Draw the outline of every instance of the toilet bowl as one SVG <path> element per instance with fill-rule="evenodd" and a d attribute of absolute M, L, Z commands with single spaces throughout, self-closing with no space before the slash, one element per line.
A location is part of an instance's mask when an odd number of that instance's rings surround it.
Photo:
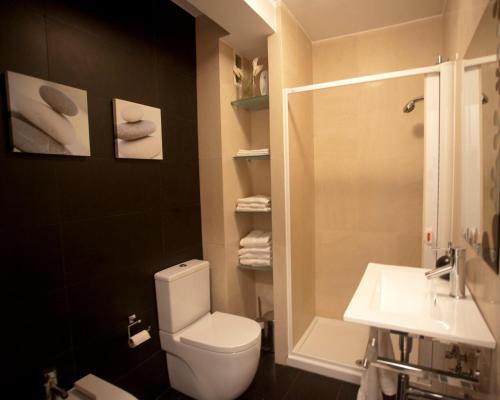
<path fill-rule="evenodd" d="M 167 359 L 170 382 L 174 388 L 192 397 L 199 399 L 234 399 L 244 392 L 254 378 L 260 354 L 260 334 L 261 330 L 258 324 L 249 319 L 219 312 L 203 316 L 193 324 L 176 334 L 169 334 L 165 332 L 160 332 L 160 337 L 162 348 L 167 351 Z"/>
<path fill-rule="evenodd" d="M 235 399 L 247 389 L 255 375 L 260 357 L 261 329 L 258 323 L 250 319 L 221 312 L 210 313 L 209 263 L 205 261 L 193 260 L 168 268 L 155 274 L 155 281 L 159 318 L 161 348 L 166 351 L 166 356 L 170 383 L 173 388 L 196 399 L 203 400 L 228 400 Z"/>

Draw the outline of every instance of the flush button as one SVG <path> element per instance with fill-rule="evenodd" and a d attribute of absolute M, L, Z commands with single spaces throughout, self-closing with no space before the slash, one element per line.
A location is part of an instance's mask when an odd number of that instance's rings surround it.
<path fill-rule="evenodd" d="M 183 263 L 178 266 L 180 267 L 187 267 L 188 265 L 184 263 Z"/>

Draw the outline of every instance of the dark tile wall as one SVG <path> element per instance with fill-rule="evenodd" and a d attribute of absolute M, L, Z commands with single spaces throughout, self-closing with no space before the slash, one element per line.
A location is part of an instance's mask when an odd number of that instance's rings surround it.
<path fill-rule="evenodd" d="M 0 2 L 0 72 L 10 70 L 87 90 L 92 156 L 88 158 L 11 154 L 9 146 L 4 75 L 0 89 L 0 249 L 2 313 L 3 366 L 10 371 L 3 379 L 5 390 L 15 389 L 23 392 L 5 398 L 41 399 L 42 369 L 56 365 L 63 386 L 69 387 L 75 379 L 91 372 L 113 382 L 143 399 L 154 399 L 169 388 L 164 355 L 159 345 L 153 275 L 156 271 L 184 260 L 201 256 L 201 240 L 196 119 L 195 27 L 193 18 L 167 0 L 145 0 L 137 2 L 83 0 L 57 1 L 16 0 Z M 112 107 L 114 97 L 162 108 L 164 161 L 118 160 L 114 159 Z M 152 329 L 153 339 L 136 349 L 127 348 L 127 316 L 135 312 Z"/>

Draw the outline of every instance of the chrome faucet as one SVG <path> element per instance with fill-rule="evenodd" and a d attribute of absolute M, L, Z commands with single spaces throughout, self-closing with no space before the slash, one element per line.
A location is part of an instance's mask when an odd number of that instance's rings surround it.
<path fill-rule="evenodd" d="M 425 275 L 428 280 L 448 274 L 450 275 L 450 296 L 456 298 L 465 298 L 465 248 L 453 247 L 450 242 L 447 250 L 447 254 L 449 261 L 446 265 L 435 269 L 435 270 L 426 272 Z"/>

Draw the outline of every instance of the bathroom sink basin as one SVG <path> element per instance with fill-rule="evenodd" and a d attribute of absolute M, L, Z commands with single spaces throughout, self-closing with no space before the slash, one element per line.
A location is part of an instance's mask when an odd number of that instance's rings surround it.
<path fill-rule="evenodd" d="M 434 338 L 445 342 L 462 343 L 489 348 L 494 348 L 496 343 L 468 289 L 466 291 L 466 297 L 462 299 L 456 299 L 449 296 L 449 283 L 441 279 L 427 280 L 423 273 L 429 270 L 422 268 L 404 267 L 370 263 L 367 268 L 357 289 L 344 315 L 344 320 L 374 327 L 394 330 Z"/>

